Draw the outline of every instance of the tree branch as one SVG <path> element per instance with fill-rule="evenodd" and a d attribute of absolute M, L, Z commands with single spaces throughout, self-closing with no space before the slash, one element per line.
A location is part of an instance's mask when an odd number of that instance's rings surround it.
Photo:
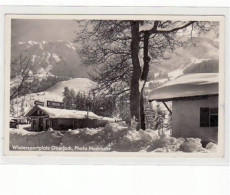
<path fill-rule="evenodd" d="M 178 27 L 168 30 L 158 30 L 157 27 L 159 23 L 159 21 L 155 21 L 154 24 L 153 28 L 149 30 L 148 30 L 150 34 L 156 34 L 154 33 L 159 34 L 170 33 L 175 32 L 179 30 L 183 29 L 191 25 L 197 21 L 191 21 L 186 24 L 182 26 Z M 140 34 L 144 34 L 142 33 L 146 32 L 146 29 L 145 31 L 140 31 Z"/>

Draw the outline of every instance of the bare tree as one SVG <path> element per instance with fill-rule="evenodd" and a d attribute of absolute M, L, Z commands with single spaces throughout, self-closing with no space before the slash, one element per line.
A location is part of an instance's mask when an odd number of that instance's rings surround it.
<path fill-rule="evenodd" d="M 169 50 L 173 51 L 176 47 L 188 47 L 196 45 L 196 37 L 200 35 L 201 33 L 205 33 L 211 30 L 215 26 L 210 22 L 202 22 L 190 21 L 186 22 L 182 21 L 144 21 L 140 22 L 139 21 L 139 25 L 143 27 L 147 24 L 148 28 L 143 30 L 140 30 L 138 35 L 143 42 L 143 64 L 141 74 L 139 78 L 140 82 L 138 83 L 142 85 L 137 87 L 141 88 L 140 92 L 140 117 L 138 121 L 140 121 L 139 128 L 145 129 L 145 119 L 143 101 L 144 103 L 143 96 L 144 87 L 148 77 L 149 71 L 150 62 L 154 63 L 154 60 L 161 59 L 165 58 L 164 54 Z"/>
<path fill-rule="evenodd" d="M 11 83 L 11 89 L 10 96 L 10 100 L 14 99 L 16 97 L 21 94 L 21 93 L 26 87 L 26 83 L 31 77 L 32 66 L 31 65 L 31 61 L 30 57 L 29 57 L 21 55 L 19 57 L 11 61 L 11 74 L 12 78 L 14 76 L 17 81 L 15 82 L 17 83 Z"/>
<path fill-rule="evenodd" d="M 80 43 L 79 46 L 79 52 L 82 58 L 83 63 L 92 67 L 92 71 L 90 73 L 91 78 L 98 83 L 98 88 L 95 89 L 95 92 L 102 91 L 106 91 L 112 88 L 116 91 L 114 95 L 118 95 L 122 93 L 124 84 L 125 82 L 129 87 L 130 77 L 132 75 L 131 60 L 130 46 L 131 37 L 130 33 L 126 30 L 129 29 L 129 22 L 125 21 L 112 21 L 106 20 L 104 21 L 81 21 L 82 30 L 77 36 L 76 42 Z M 128 91 L 130 89 L 126 89 L 124 92 Z"/>
<path fill-rule="evenodd" d="M 91 75 L 94 80 L 98 82 L 98 91 L 112 89 L 112 94 L 117 95 L 130 91 L 130 110 L 131 118 L 135 119 L 138 125 L 136 129 L 145 129 L 143 98 L 143 93 L 146 82 L 148 78 L 150 64 L 155 64 L 157 60 L 165 58 L 165 53 L 170 50 L 172 51 L 177 47 L 193 46 L 195 42 L 194 33 L 196 37 L 202 32 L 208 32 L 212 27 L 212 23 L 208 22 L 182 21 L 129 21 L 105 20 L 97 21 L 81 21 L 81 31 L 78 33 L 76 42 L 80 43 L 79 50 L 84 64 L 93 66 L 92 70 L 95 70 Z M 122 86 L 125 82 L 126 86 Z"/>

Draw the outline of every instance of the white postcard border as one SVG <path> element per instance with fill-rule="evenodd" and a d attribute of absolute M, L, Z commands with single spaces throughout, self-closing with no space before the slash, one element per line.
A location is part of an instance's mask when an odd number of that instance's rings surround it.
<path fill-rule="evenodd" d="M 123 18 L 134 19 L 157 19 L 163 19 L 170 18 L 170 20 L 177 20 L 183 18 L 183 20 L 205 20 L 220 21 L 220 38 L 220 53 L 219 57 L 220 61 L 220 82 L 219 105 L 219 115 L 220 123 L 218 136 L 219 148 L 218 155 L 209 153 L 208 154 L 190 153 L 146 153 L 108 152 L 104 153 L 104 152 L 48 152 L 41 151 L 43 152 L 34 151 L 32 152 L 22 151 L 9 151 L 6 147 L 9 143 L 9 130 L 8 125 L 9 117 L 9 88 L 5 87 L 5 122 L 5 137 L 5 155 L 20 156 L 25 156 L 29 155 L 36 156 L 44 156 L 49 157 L 53 156 L 60 157 L 64 156 L 89 157 L 93 158 L 102 157 L 106 157 L 137 158 L 143 157 L 148 158 L 160 158 L 164 159 L 166 158 L 173 159 L 177 158 L 177 160 L 186 158 L 193 158 L 197 159 L 202 158 L 208 158 L 212 159 L 219 158 L 223 159 L 225 150 L 225 158 L 226 156 L 226 150 L 225 146 L 227 145 L 226 140 L 227 140 L 224 134 L 224 125 L 226 121 L 224 121 L 224 111 L 225 103 L 224 105 L 225 94 L 224 90 L 225 78 L 224 74 L 228 74 L 224 70 L 224 63 L 225 56 L 224 45 L 226 44 L 224 32 L 224 18 L 220 16 L 177 16 L 175 15 L 171 16 L 163 15 L 165 16 L 133 15 L 129 16 L 125 15 L 111 15 L 108 19 L 119 19 Z M 15 18 L 38 18 L 38 16 L 34 15 L 6 15 L 5 42 L 6 40 L 5 57 L 5 86 L 9 86 L 9 81 L 10 57 L 10 41 L 11 37 L 10 28 L 10 19 Z M 74 16 L 72 15 L 40 15 L 41 18 L 45 17 L 51 19 L 57 19 L 61 17 L 67 19 Z M 104 15 L 85 15 L 81 16 L 79 15 L 75 16 L 73 17 L 88 18 L 95 18 L 101 19 L 105 17 L 108 18 L 108 16 Z"/>

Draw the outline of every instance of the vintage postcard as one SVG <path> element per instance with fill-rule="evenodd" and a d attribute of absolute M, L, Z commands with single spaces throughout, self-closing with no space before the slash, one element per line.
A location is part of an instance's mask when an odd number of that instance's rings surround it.
<path fill-rule="evenodd" d="M 35 156 L 82 156 L 127 157 L 131 156 L 140 157 L 187 157 L 215 157 L 222 158 L 224 154 L 224 62 L 224 16 L 186 16 L 164 15 L 5 15 L 5 110 L 4 149 L 5 155 L 16 156 L 30 155 Z"/>

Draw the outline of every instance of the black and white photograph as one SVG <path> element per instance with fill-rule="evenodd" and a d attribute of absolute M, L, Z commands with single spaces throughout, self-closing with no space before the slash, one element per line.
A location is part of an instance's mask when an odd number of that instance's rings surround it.
<path fill-rule="evenodd" d="M 6 56 L 7 65 L 6 69 L 5 86 L 6 94 L 5 125 L 5 153 L 13 155 L 43 155 L 67 155 L 96 154 L 105 156 L 125 154 L 159 157 L 166 155 L 180 157 L 187 156 L 222 157 L 223 153 L 224 131 L 224 115 L 223 111 L 224 99 L 224 70 L 223 17 L 211 16 L 130 16 L 66 16 L 62 15 L 54 16 L 37 15 L 30 16 L 8 15 L 6 20 L 8 40 L 5 44 L 8 52 Z"/>

